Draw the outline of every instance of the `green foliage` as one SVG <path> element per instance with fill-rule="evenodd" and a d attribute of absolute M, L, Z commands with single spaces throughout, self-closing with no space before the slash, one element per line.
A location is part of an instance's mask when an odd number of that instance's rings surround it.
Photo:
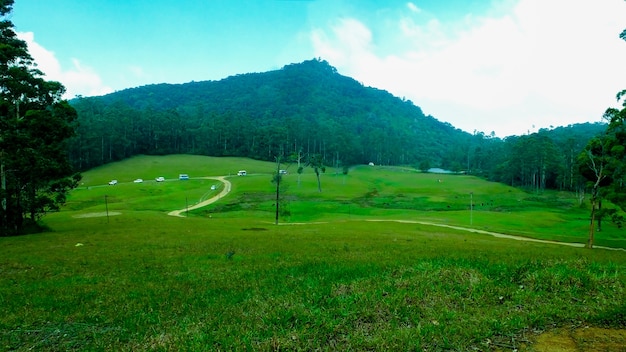
<path fill-rule="evenodd" d="M 425 158 L 439 161 L 455 159 L 453 151 L 446 146 L 467 138 L 467 134 L 424 114 L 413 102 L 399 99 L 384 91 L 366 87 L 353 79 L 341 75 L 326 62 L 315 59 L 287 66 L 275 71 L 234 76 L 218 81 L 196 82 L 179 85 L 159 84 L 124 90 L 101 97 L 79 98 L 72 101 L 79 114 L 80 127 L 70 149 L 72 160 L 80 169 L 86 169 L 139 154 L 172 154 L 183 153 L 219 156 L 241 156 L 270 161 L 277 154 L 289 155 L 301 152 L 308 155 L 320 154 L 327 165 L 334 165 L 333 159 L 340 155 L 343 164 L 363 164 L 371 161 L 377 164 L 410 164 Z"/>
<path fill-rule="evenodd" d="M 580 172 L 587 182 L 587 186 L 591 191 L 591 221 L 588 246 L 593 246 L 594 240 L 594 227 L 596 218 L 600 221 L 603 216 L 609 216 L 620 228 L 624 220 L 623 215 L 613 209 L 602 209 L 602 199 L 606 199 L 621 208 L 621 210 L 626 210 L 626 187 L 624 183 L 626 176 L 626 138 L 626 101 L 622 110 L 608 108 L 603 117 L 608 121 L 608 127 L 603 134 L 590 140 L 585 149 L 578 157 Z M 623 92 L 619 92 L 617 98 L 622 98 Z"/>
<path fill-rule="evenodd" d="M 579 124 L 548 130 L 541 130 L 537 133 L 516 137 L 509 137 L 501 144 L 487 148 L 487 154 L 491 166 L 485 170 L 489 179 L 540 192 L 546 189 L 577 190 L 584 188 L 584 185 L 580 178 L 576 157 L 583 149 L 587 141 L 601 133 L 606 128 L 606 124 Z"/>
<path fill-rule="evenodd" d="M 321 184 L 320 173 L 325 173 L 326 169 L 325 165 L 322 163 L 324 162 L 322 156 L 319 154 L 312 154 L 314 155 L 309 155 L 307 161 L 306 166 L 308 166 L 312 168 L 317 178 L 318 192 L 322 192 Z"/>
<path fill-rule="evenodd" d="M 0 234 L 5 235 L 21 234 L 27 227 L 33 228 L 42 215 L 49 211 L 58 210 L 59 205 L 64 202 L 67 194 L 77 183 L 80 177 L 74 173 L 68 160 L 66 140 L 73 136 L 77 114 L 67 101 L 62 101 L 61 97 L 65 90 L 61 83 L 44 80 L 28 52 L 26 43 L 18 39 L 8 18 L 13 4 L 12 0 L 2 0 L 0 4 L 0 13 L 3 17 L 0 23 L 0 202 Z"/>
<path fill-rule="evenodd" d="M 320 155 L 323 164 L 339 168 L 339 158 L 342 165 L 366 164 L 372 162 L 378 165 L 418 165 L 427 161 L 429 166 L 464 172 L 511 185 L 542 191 L 546 189 L 577 190 L 583 185 L 575 169 L 574 159 L 588 140 L 607 127 L 603 124 L 579 124 L 540 131 L 527 135 L 502 139 L 476 131 L 471 135 L 423 114 L 420 108 L 411 102 L 394 97 L 387 92 L 363 86 L 355 80 L 341 75 L 325 61 L 310 60 L 274 71 L 233 76 L 219 81 L 195 82 L 180 85 L 158 84 L 125 90 L 101 97 L 79 98 L 72 101 L 79 114 L 80 126 L 69 150 L 73 164 L 82 170 L 139 154 L 161 155 L 182 153 L 221 156 L 240 156 L 269 161 L 277 154 L 288 155 L 300 160 L 309 155 Z"/>

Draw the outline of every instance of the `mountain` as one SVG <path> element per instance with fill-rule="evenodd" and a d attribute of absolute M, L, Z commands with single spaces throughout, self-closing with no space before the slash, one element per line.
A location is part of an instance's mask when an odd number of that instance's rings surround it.
<path fill-rule="evenodd" d="M 410 101 L 395 97 L 386 91 L 364 86 L 352 78 L 341 75 L 325 61 L 315 59 L 296 64 L 291 64 L 274 71 L 236 75 L 217 81 L 192 82 L 183 84 L 157 84 L 128 89 L 98 97 L 77 98 L 71 102 L 79 114 L 80 127 L 70 149 L 71 158 L 79 168 L 84 169 L 139 154 L 158 154 L 187 153 L 220 156 L 242 156 L 271 161 L 279 154 L 287 155 L 300 151 L 306 154 L 320 154 L 328 165 L 365 163 L 388 164 L 412 164 L 425 161 L 432 165 L 444 167 L 463 160 L 456 147 L 469 142 L 471 135 L 424 114 L 421 109 Z"/>

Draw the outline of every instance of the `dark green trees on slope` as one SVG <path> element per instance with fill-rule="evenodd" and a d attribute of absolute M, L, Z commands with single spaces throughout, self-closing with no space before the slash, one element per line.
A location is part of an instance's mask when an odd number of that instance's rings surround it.
<path fill-rule="evenodd" d="M 13 29 L 13 24 L 7 19 L 12 9 L 13 0 L 0 0 L 0 104 L 0 235 L 19 234 L 28 223 L 35 223 L 41 215 L 47 211 L 57 209 L 58 205 L 64 201 L 66 194 L 76 183 L 67 155 L 66 139 L 73 135 L 73 123 L 76 118 L 76 112 L 67 101 L 60 100 L 65 88 L 60 83 L 47 81 L 42 78 L 42 73 L 34 68 L 34 63 L 28 52 L 26 43 L 18 39 Z"/>
<path fill-rule="evenodd" d="M 454 160 L 453 151 L 447 146 L 460 140 L 467 139 L 470 135 L 426 115 L 411 102 L 399 99 L 384 91 L 367 87 L 350 78 L 341 75 L 325 61 L 312 60 L 290 65 L 275 71 L 237 75 L 218 81 L 195 82 L 177 85 L 167 84 L 150 85 L 126 90 L 100 97 L 75 99 L 72 103 L 78 111 L 81 125 L 71 147 L 72 162 L 83 169 L 138 154 L 191 153 L 218 156 L 242 156 L 271 161 L 277 155 L 289 155 L 301 151 L 308 155 L 319 154 L 327 165 L 364 163 L 389 164 L 412 164 L 428 158 L 437 166 L 445 160 Z"/>
<path fill-rule="evenodd" d="M 303 161 L 318 155 L 322 165 L 337 167 L 373 162 L 377 165 L 428 165 L 456 171 L 463 171 L 492 180 L 540 191 L 547 188 L 575 190 L 583 186 L 575 165 L 575 159 L 588 140 L 606 128 L 605 124 L 580 124 L 500 139 L 482 132 L 467 133 L 423 114 L 422 110 L 411 102 L 393 96 L 386 91 L 364 86 L 353 79 L 341 75 L 325 61 L 310 60 L 274 71 L 233 76 L 219 81 L 194 82 L 185 84 L 158 84 L 129 89 L 100 97 L 79 98 L 72 101 L 79 114 L 80 125 L 77 135 L 72 141 L 70 155 L 75 166 L 85 169 L 138 154 L 162 154 L 185 153 L 219 156 L 240 156 L 272 161 L 279 155 L 300 155 Z"/>

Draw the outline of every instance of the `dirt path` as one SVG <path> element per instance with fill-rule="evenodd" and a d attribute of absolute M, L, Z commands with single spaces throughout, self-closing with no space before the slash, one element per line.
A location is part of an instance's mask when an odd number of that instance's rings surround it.
<path fill-rule="evenodd" d="M 462 227 L 436 223 L 410 220 L 396 220 L 374 219 L 365 220 L 365 221 L 376 222 L 391 222 L 417 224 L 447 228 L 475 233 L 490 235 L 497 238 L 503 238 L 513 240 L 532 242 L 558 245 L 582 248 L 586 245 L 579 243 L 572 243 L 537 239 L 494 232 L 471 228 Z M 231 189 L 231 185 L 230 181 L 226 180 L 225 176 L 221 176 L 217 177 L 201 177 L 204 179 L 212 179 L 220 181 L 224 183 L 224 189 L 217 195 L 211 198 L 184 209 L 176 210 L 169 212 L 168 215 L 172 216 L 185 217 L 181 214 L 189 210 L 197 209 L 206 206 L 215 202 L 228 194 Z M 626 249 L 600 246 L 594 246 L 594 248 L 600 249 L 620 251 L 626 251 Z"/>
<path fill-rule="evenodd" d="M 192 210 L 200 208 L 206 206 L 215 202 L 228 194 L 231 190 L 231 185 L 230 181 L 226 180 L 225 176 L 218 177 L 201 177 L 204 179 L 212 179 L 220 181 L 225 185 L 221 192 L 217 195 L 213 197 L 201 202 L 180 210 L 175 210 L 168 213 L 169 216 L 185 217 L 180 214 L 187 212 L 188 210 Z"/>
<path fill-rule="evenodd" d="M 583 243 L 573 243 L 554 241 L 537 239 L 519 236 L 510 235 L 482 230 L 478 229 L 455 226 L 428 222 L 407 220 L 380 220 L 372 219 L 365 221 L 378 222 L 392 222 L 416 224 L 448 228 L 458 230 L 494 236 L 494 237 L 522 241 L 561 245 L 581 248 L 585 246 Z M 626 251 L 626 249 L 600 246 L 594 245 L 592 248 L 621 251 Z"/>

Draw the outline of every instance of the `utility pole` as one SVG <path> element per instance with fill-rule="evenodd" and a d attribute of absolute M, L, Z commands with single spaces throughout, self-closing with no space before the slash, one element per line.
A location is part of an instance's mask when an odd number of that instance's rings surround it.
<path fill-rule="evenodd" d="M 470 192 L 470 225 L 473 225 L 473 192 Z"/>
<path fill-rule="evenodd" d="M 280 182 L 281 178 L 280 169 L 280 156 L 276 156 L 276 163 L 277 167 L 276 172 L 276 192 L 275 213 L 275 224 L 278 225 L 279 217 L 279 210 L 280 188 Z"/>
<path fill-rule="evenodd" d="M 105 204 L 105 208 L 107 220 L 107 223 L 109 223 L 109 219 L 108 204 L 108 196 L 106 195 L 104 196 Z"/>

